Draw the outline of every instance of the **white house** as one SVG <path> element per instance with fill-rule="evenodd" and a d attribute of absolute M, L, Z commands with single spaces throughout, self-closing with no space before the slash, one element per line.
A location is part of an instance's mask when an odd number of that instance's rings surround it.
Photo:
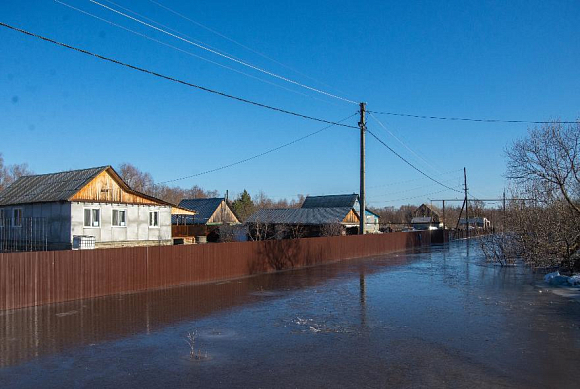
<path fill-rule="evenodd" d="M 145 245 L 163 245 L 172 243 L 171 226 L 171 214 L 194 214 L 195 212 L 178 208 L 166 202 L 133 190 L 124 182 L 111 166 L 104 166 L 95 168 L 21 177 L 0 193 L 0 240 L 4 239 L 4 248 L 8 245 L 26 245 L 30 241 L 45 241 L 48 249 L 70 249 L 76 237 L 92 237 L 97 248 Z"/>

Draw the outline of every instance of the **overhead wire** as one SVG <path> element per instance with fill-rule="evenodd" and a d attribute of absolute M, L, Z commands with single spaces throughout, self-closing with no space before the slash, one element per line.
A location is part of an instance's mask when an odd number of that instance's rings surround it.
<path fill-rule="evenodd" d="M 433 169 L 433 170 L 439 174 L 441 174 L 441 171 L 435 167 L 432 163 L 428 161 L 412 149 L 405 143 L 396 136 L 377 118 L 372 114 L 374 113 L 370 113 L 370 116 L 386 131 L 402 145 L 413 154 L 420 159 L 428 166 Z"/>
<path fill-rule="evenodd" d="M 456 121 L 482 122 L 487 123 L 515 123 L 538 124 L 549 124 L 554 122 L 564 124 L 577 124 L 579 121 L 562 121 L 558 120 L 546 121 L 518 120 L 487 119 L 475 118 L 449 117 L 434 116 L 422 115 L 399 113 L 390 112 L 372 111 L 368 111 L 366 112 L 377 114 L 388 115 L 393 116 L 408 117 L 426 119 Z"/>
<path fill-rule="evenodd" d="M 443 187 L 461 193 L 461 191 L 448 186 L 437 180 L 421 170 L 414 165 L 388 145 L 383 141 L 375 134 L 371 131 L 367 129 L 366 131 L 374 138 L 396 156 L 412 168 L 424 176 Z"/>
<path fill-rule="evenodd" d="M 320 133 L 336 125 L 337 124 L 332 124 L 301 137 L 288 142 L 274 148 L 268 150 L 247 158 L 225 165 L 212 169 L 204 171 L 194 174 L 174 179 L 163 181 L 156 184 L 158 185 L 165 184 L 192 178 L 211 173 L 215 172 L 247 162 L 277 151 L 304 140 Z M 335 123 L 340 123 L 345 121 L 351 118 L 357 114 L 355 113 Z"/>
<path fill-rule="evenodd" d="M 387 184 L 375 185 L 371 186 L 367 186 L 367 189 L 379 188 L 381 187 L 390 186 L 412 182 L 414 182 L 426 179 L 426 177 L 421 177 L 417 178 L 395 182 L 390 182 Z M 440 176 L 449 174 L 461 171 L 463 171 L 463 169 L 457 169 L 450 171 L 441 173 L 435 176 Z"/>
<path fill-rule="evenodd" d="M 416 196 L 389 200 L 369 200 L 369 202 L 376 203 L 388 203 L 393 202 L 404 201 L 418 198 L 422 198 L 428 196 L 448 191 L 448 189 L 443 189 L 438 191 L 424 194 Z"/>
<path fill-rule="evenodd" d="M 26 35 L 34 37 L 53 44 L 91 56 L 106 61 L 148 74 L 170 81 L 201 90 L 224 97 L 256 106 L 310 120 L 334 125 L 344 127 L 358 129 L 358 127 L 314 117 L 272 106 L 232 95 L 195 84 L 133 65 L 108 57 L 101 55 L 60 42 L 4 23 L 0 21 L 0 26 L 19 32 Z"/>
<path fill-rule="evenodd" d="M 294 93 L 321 101 L 328 102 L 314 96 L 310 96 L 304 93 L 283 86 L 256 76 L 246 73 L 231 67 L 211 60 L 188 51 L 138 32 L 91 13 L 68 4 L 59 0 L 55 0 L 53 1 L 78 12 L 94 18 L 131 33 L 175 50 L 213 64 L 226 69 L 259 81 L 285 90 Z"/>
<path fill-rule="evenodd" d="M 438 185 L 437 183 L 431 183 L 433 184 L 426 185 L 398 191 L 379 194 L 378 196 L 388 196 L 396 194 L 406 193 L 411 192 L 422 189 Z M 457 181 L 461 178 L 457 177 L 455 177 L 441 182 L 446 183 L 453 181 Z"/>
<path fill-rule="evenodd" d="M 252 69 L 276 78 L 315 92 L 350 103 L 358 105 L 359 103 L 349 99 L 327 92 L 321 90 L 277 74 L 233 57 L 220 52 L 172 33 L 163 29 L 126 14 L 113 8 L 93 0 L 88 0 L 92 3 L 100 6 L 108 10 L 146 26 L 173 37 L 187 43 L 195 46 L 201 49 L 222 57 Z"/>
<path fill-rule="evenodd" d="M 335 89 L 330 85 L 310 76 L 267 55 L 235 40 L 197 21 L 192 19 L 177 11 L 165 5 L 153 0 L 149 0 L 149 2 L 154 4 L 161 8 L 166 10 L 173 14 L 198 26 L 218 36 L 243 48 L 259 56 L 275 63 L 298 74 L 311 80 L 331 88 Z M 110 3 L 114 3 L 109 0 L 104 0 Z M 337 89 L 337 91 L 343 92 Z M 119 6 L 117 7 L 124 8 Z"/>

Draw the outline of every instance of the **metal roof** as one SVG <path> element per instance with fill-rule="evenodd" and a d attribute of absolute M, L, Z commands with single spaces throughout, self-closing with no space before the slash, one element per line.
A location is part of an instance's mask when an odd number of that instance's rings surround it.
<path fill-rule="evenodd" d="M 334 208 L 308 208 L 286 209 L 263 209 L 259 210 L 248 218 L 245 222 L 254 223 L 287 224 L 318 225 L 341 223 L 352 209 L 351 207 L 338 207 Z"/>
<path fill-rule="evenodd" d="M 66 201 L 75 194 L 99 174 L 111 166 L 102 166 L 93 168 L 38 175 L 23 176 L 18 179 L 0 193 L 0 205 L 11 205 L 44 202 Z"/>
<path fill-rule="evenodd" d="M 197 214 L 192 218 L 186 218 L 187 224 L 206 224 L 215 212 L 220 205 L 225 199 L 223 198 L 203 198 L 199 199 L 184 199 L 179 202 L 179 207 L 195 211 Z"/>
<path fill-rule="evenodd" d="M 301 208 L 337 208 L 342 207 L 347 208 L 353 208 L 358 198 L 358 194 L 344 194 L 342 195 L 311 196 L 307 196 L 303 203 Z"/>

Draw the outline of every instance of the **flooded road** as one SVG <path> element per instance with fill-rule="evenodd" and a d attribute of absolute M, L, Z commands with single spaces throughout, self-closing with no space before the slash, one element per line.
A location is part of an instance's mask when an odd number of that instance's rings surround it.
<path fill-rule="evenodd" d="M 580 363 L 580 305 L 577 300 L 560 296 L 540 286 L 541 277 L 523 268 L 500 268 L 486 264 L 473 241 L 470 248 L 464 241 L 420 251 L 356 260 L 208 285 L 183 287 L 166 290 L 101 298 L 0 313 L 0 388 L 50 388 L 71 387 L 126 388 L 195 387 L 258 388 L 329 387 L 468 387 L 579 388 L 576 372 Z M 201 359 L 190 359 L 186 335 L 195 333 L 195 348 Z"/>

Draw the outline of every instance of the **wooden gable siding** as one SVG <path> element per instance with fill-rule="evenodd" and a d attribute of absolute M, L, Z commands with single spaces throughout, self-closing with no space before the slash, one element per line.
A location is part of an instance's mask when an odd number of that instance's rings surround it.
<path fill-rule="evenodd" d="M 69 199 L 72 201 L 88 201 L 109 202 L 133 204 L 161 204 L 159 203 L 128 191 L 113 177 L 108 170 L 104 170 L 85 186 Z"/>
<path fill-rule="evenodd" d="M 229 207 L 225 203 L 225 201 L 223 201 L 208 221 L 207 225 L 208 224 L 221 223 L 241 223 L 236 217 Z"/>
<path fill-rule="evenodd" d="M 357 215 L 354 211 L 355 210 L 350 210 L 346 217 L 343 219 L 342 223 L 346 223 L 350 224 L 355 223 L 359 223 L 359 219 Z"/>

